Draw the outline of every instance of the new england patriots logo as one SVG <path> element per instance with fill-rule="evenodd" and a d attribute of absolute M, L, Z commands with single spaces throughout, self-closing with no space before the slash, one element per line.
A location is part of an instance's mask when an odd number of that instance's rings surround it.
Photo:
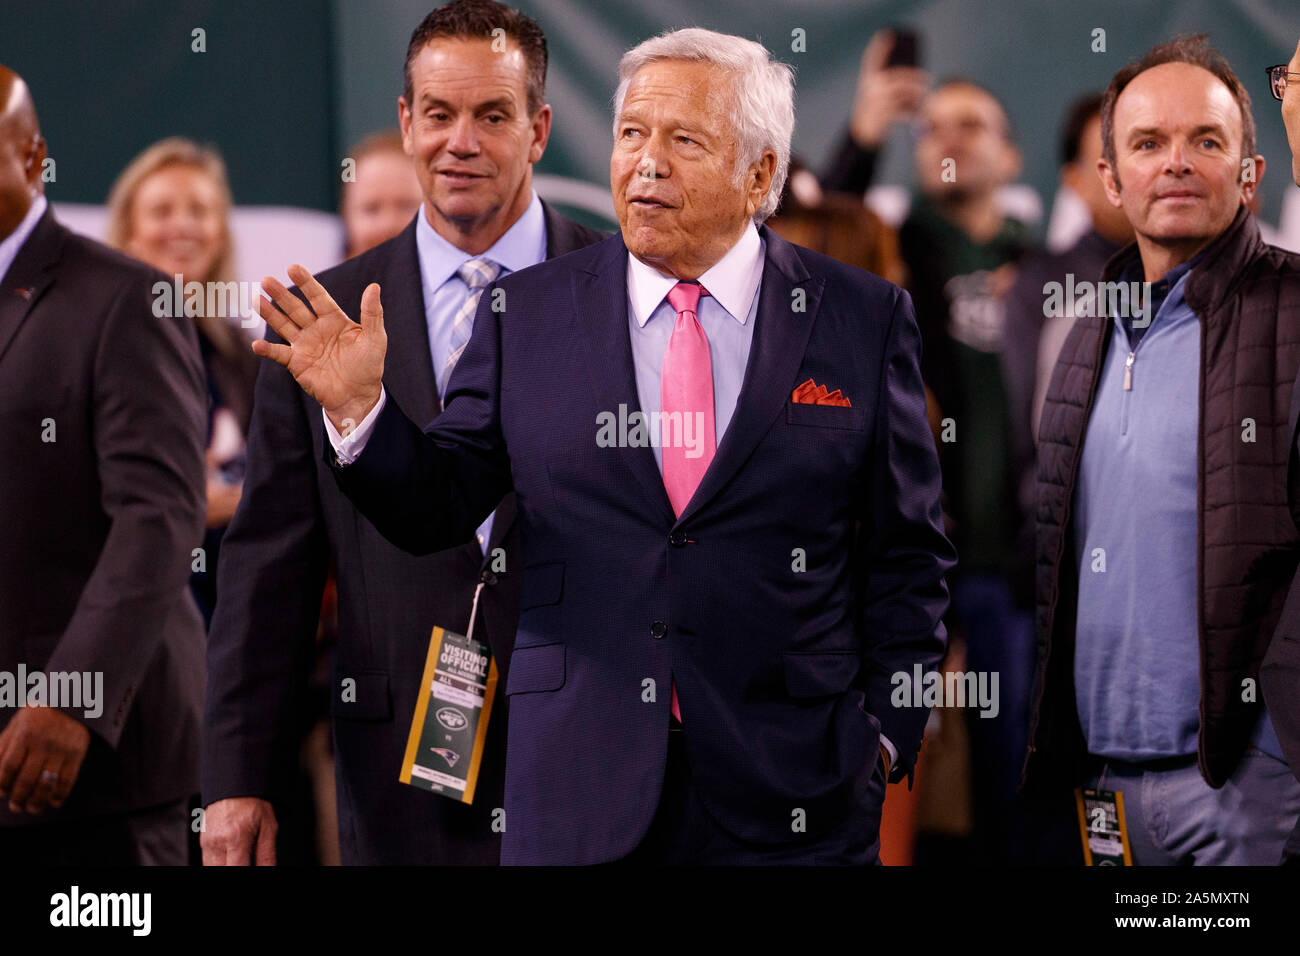
<path fill-rule="evenodd" d="M 456 751 L 446 748 L 432 747 L 431 750 L 440 756 L 448 763 L 449 767 L 453 767 L 458 762 L 460 755 Z"/>

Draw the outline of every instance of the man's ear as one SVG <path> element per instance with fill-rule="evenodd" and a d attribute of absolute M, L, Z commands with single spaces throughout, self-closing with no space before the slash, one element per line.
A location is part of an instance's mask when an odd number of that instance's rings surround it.
<path fill-rule="evenodd" d="M 1259 184 L 1262 180 L 1266 169 L 1266 160 L 1263 155 L 1257 154 L 1252 157 L 1244 157 L 1241 162 L 1241 184 L 1242 192 L 1241 203 L 1248 206 L 1253 201 Z"/>
<path fill-rule="evenodd" d="M 403 94 L 398 99 L 399 124 L 402 140 L 403 150 L 408 157 L 414 157 L 410 130 L 412 121 L 412 111 Z"/>
<path fill-rule="evenodd" d="M 1101 180 L 1109 202 L 1117 209 L 1122 207 L 1122 199 L 1120 193 L 1120 183 L 1109 162 L 1104 157 L 1097 160 L 1097 172 Z"/>
<path fill-rule="evenodd" d="M 531 121 L 531 127 L 533 139 L 530 146 L 529 159 L 530 164 L 535 164 L 542 158 L 549 139 L 552 117 L 552 111 L 549 104 L 544 104 L 538 111 Z"/>
<path fill-rule="evenodd" d="M 747 180 L 749 184 L 748 194 L 746 198 L 748 211 L 751 217 L 762 203 L 771 187 L 777 163 L 776 153 L 769 149 L 762 154 L 757 162 L 749 168 Z"/>
<path fill-rule="evenodd" d="M 44 171 L 44 163 L 47 157 L 47 143 L 40 135 L 36 134 L 26 165 L 25 170 L 27 183 L 31 186 L 35 186 L 39 189 L 41 178 Z"/>

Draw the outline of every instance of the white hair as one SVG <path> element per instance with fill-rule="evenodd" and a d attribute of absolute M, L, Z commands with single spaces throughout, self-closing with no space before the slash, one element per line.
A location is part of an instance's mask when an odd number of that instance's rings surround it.
<path fill-rule="evenodd" d="M 623 54 L 619 66 L 619 81 L 614 100 L 614 135 L 617 140 L 619 119 L 630 82 L 641 68 L 658 60 L 683 60 L 709 63 L 728 72 L 732 77 L 728 116 L 738 141 L 734 184 L 741 186 L 746 171 L 770 148 L 778 158 L 769 189 L 752 218 L 760 224 L 776 210 L 788 172 L 794 122 L 793 67 L 776 60 L 762 44 L 744 38 L 698 28 L 688 28 L 664 33 L 645 41 Z"/>

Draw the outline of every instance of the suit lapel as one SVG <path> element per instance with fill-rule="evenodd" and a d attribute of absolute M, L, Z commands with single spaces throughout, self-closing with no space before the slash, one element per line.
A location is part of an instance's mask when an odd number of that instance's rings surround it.
<path fill-rule="evenodd" d="M 546 234 L 546 254 L 548 261 L 585 247 L 588 243 L 583 232 L 547 204 L 542 202 Z M 488 546 L 483 556 L 484 563 L 490 562 L 493 549 L 500 547 L 514 524 L 516 515 L 516 503 L 513 495 L 508 495 L 496 509 Z"/>
<path fill-rule="evenodd" d="M 19 328 L 30 313 L 31 309 L 54 281 L 57 266 L 67 233 L 56 221 L 48 207 L 19 251 L 0 285 L 0 359 L 2 359 Z"/>
<path fill-rule="evenodd" d="M 548 260 L 560 257 L 583 247 L 587 244 L 574 224 L 558 213 L 543 201 L 542 203 L 546 235 L 546 256 Z"/>
<path fill-rule="evenodd" d="M 599 251 L 590 266 L 574 273 L 573 284 L 576 328 L 573 337 L 582 344 L 587 374 L 597 397 L 599 410 L 618 414 L 620 406 L 625 406 L 629 413 L 640 410 L 631 344 L 627 326 L 627 252 L 620 235 L 616 235 L 599 243 Z M 625 462 L 645 492 L 670 524 L 675 518 L 652 449 L 647 445 L 620 449 L 620 459 Z"/>
<path fill-rule="evenodd" d="M 416 223 L 414 219 L 397 239 L 381 276 L 376 279 L 383 289 L 385 314 L 395 318 L 385 322 L 389 338 L 384 384 L 405 413 L 422 428 L 441 412 L 432 362 L 425 305 L 423 301 L 423 280 L 418 256 L 415 231 Z"/>
<path fill-rule="evenodd" d="M 824 280 L 810 275 L 790 244 L 764 227 L 760 232 L 766 243 L 765 261 L 752 344 L 736 409 L 711 463 L 679 521 L 686 521 L 718 494 L 745 463 L 787 402 L 803 357 L 822 295 Z M 797 311 L 795 289 L 801 289 L 804 311 Z"/>

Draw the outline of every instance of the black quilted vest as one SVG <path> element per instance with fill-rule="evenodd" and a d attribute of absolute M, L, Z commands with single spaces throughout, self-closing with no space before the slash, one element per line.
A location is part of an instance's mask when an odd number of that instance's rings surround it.
<path fill-rule="evenodd" d="M 1300 557 L 1300 536 L 1288 506 L 1289 405 L 1300 356 L 1300 256 L 1263 244 L 1254 218 L 1243 208 L 1188 275 L 1184 297 L 1200 320 L 1202 362 L 1199 393 L 1186 398 L 1199 403 L 1197 582 L 1201 686 L 1198 762 L 1202 777 L 1217 789 L 1230 777 L 1247 746 L 1263 700 L 1258 688 L 1259 669 Z M 1078 583 L 1072 541 L 1072 505 L 1084 439 L 1112 329 L 1110 317 L 1080 317 L 1072 328 L 1053 372 L 1040 421 L 1037 476 L 1036 611 L 1038 666 L 1029 750 L 1022 783 L 1027 790 L 1078 785 L 1098 764 L 1088 756 L 1076 709 L 1073 668 Z M 1113 282 L 1139 254 L 1132 243 L 1108 262 L 1103 279 Z M 1249 433 L 1246 418 L 1254 421 L 1254 442 L 1242 440 Z M 1159 488 L 1132 489 L 1134 494 L 1159 495 Z"/>

